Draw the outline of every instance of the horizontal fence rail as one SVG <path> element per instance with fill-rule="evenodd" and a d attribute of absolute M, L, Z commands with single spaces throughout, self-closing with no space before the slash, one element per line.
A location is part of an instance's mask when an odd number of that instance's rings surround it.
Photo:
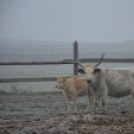
<path fill-rule="evenodd" d="M 0 65 L 38 65 L 51 64 L 71 64 L 75 62 L 74 60 L 63 60 L 59 61 L 51 61 L 37 62 L 0 62 Z"/>
<path fill-rule="evenodd" d="M 56 81 L 56 78 L 58 77 L 32 77 L 28 78 L 0 78 L 0 83 L 11 83 L 16 82 L 14 83 L 21 82 L 43 82 L 52 81 Z"/>
<path fill-rule="evenodd" d="M 45 82 L 56 81 L 57 79 L 56 75 L 55 77 L 34 77 L 20 78 L 0 78 L 0 83 L 14 83 L 14 82 L 16 83 L 19 82 L 17 83 L 22 82 Z M 76 77 L 80 77 L 82 76 L 75 76 L 75 75 L 73 76 L 67 76 L 64 78 L 74 77 L 74 76 Z"/>
<path fill-rule="evenodd" d="M 52 64 L 76 64 L 76 61 L 72 59 L 64 59 L 66 60 L 56 61 L 51 61 L 37 62 L 0 62 L 0 65 L 46 65 L 49 64 L 47 65 Z M 103 62 L 125 62 L 128 63 L 126 62 L 130 63 L 133 62 L 134 64 L 134 59 L 115 59 L 105 58 L 104 57 Z M 83 63 L 84 63 L 88 62 L 86 63 L 91 62 L 96 62 L 100 60 L 99 58 L 89 58 L 91 59 L 87 58 L 83 58 L 85 59 L 78 59 Z"/>
<path fill-rule="evenodd" d="M 38 77 L 22 78 L 0 78 L 0 83 L 11 83 L 16 82 L 14 83 L 21 82 L 43 82 L 56 81 L 57 77 L 56 76 L 54 77 Z M 50 64 L 77 64 L 75 60 L 71 59 L 66 59 L 66 60 L 54 62 L 53 61 L 51 62 L 18 62 L 14 63 L 16 62 L 12 63 L 0 63 L 0 65 L 35 65 Z M 124 62 L 122 63 L 127 62 L 125 63 L 129 62 L 134 63 L 134 59 L 113 59 L 115 60 L 111 59 L 104 59 L 103 62 L 107 62 L 108 63 L 112 62 L 116 63 L 115 62 L 119 63 L 119 62 L 121 63 Z M 92 58 L 94 59 L 79 59 L 81 63 L 93 62 L 97 62 L 101 59 L 96 59 Z M 73 76 L 75 76 L 79 77 L 78 76 L 77 74 L 75 75 Z M 71 76 L 66 76 L 69 77 L 73 77 Z"/>

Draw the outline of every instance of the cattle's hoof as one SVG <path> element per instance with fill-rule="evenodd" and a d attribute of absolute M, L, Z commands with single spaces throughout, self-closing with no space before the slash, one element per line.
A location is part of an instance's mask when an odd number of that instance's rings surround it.
<path fill-rule="evenodd" d="M 74 112 L 74 115 L 77 115 L 77 112 Z"/>
<path fill-rule="evenodd" d="M 107 111 L 103 111 L 103 113 L 101 114 L 107 115 L 108 114 Z"/>
<path fill-rule="evenodd" d="M 127 114 L 127 112 L 125 111 L 121 111 L 120 114 Z"/>
<path fill-rule="evenodd" d="M 76 115 L 77 115 L 77 109 L 74 109 L 73 113 Z"/>
<path fill-rule="evenodd" d="M 70 115 L 70 113 L 66 113 L 69 115 Z"/>
<path fill-rule="evenodd" d="M 90 113 L 88 112 L 83 113 L 86 115 Z"/>
<path fill-rule="evenodd" d="M 73 114 L 77 115 L 77 112 L 75 111 L 74 110 Z"/>
<path fill-rule="evenodd" d="M 85 114 L 88 114 L 89 112 L 90 111 L 86 109 L 85 112 Z"/>
<path fill-rule="evenodd" d="M 68 111 L 67 114 L 70 115 L 70 111 Z"/>
<path fill-rule="evenodd" d="M 96 108 L 94 113 L 97 114 L 98 112 L 98 110 Z"/>
<path fill-rule="evenodd" d="M 104 113 L 103 114 L 103 115 L 107 115 L 109 113 L 106 112 Z"/>
<path fill-rule="evenodd" d="M 95 115 L 99 113 L 97 112 L 94 113 Z"/>

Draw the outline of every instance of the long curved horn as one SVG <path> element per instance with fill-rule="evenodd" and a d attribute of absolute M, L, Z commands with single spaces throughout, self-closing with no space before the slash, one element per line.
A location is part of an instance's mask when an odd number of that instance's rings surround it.
<path fill-rule="evenodd" d="M 84 67 L 76 57 L 75 58 L 75 59 L 78 65 L 79 65 L 83 68 Z"/>
<path fill-rule="evenodd" d="M 100 61 L 94 66 L 96 67 L 101 64 L 103 57 L 104 56 L 106 52 L 105 51 L 102 55 Z"/>

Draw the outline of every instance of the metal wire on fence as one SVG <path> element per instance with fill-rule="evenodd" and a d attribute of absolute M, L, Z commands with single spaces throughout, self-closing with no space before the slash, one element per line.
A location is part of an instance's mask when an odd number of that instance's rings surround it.
<path fill-rule="evenodd" d="M 18 45 L 19 46 L 11 45 L 0 45 L 0 61 L 3 62 L 13 62 L 20 61 L 18 62 L 26 61 L 24 62 L 31 61 L 51 61 L 60 60 L 65 58 L 70 59 L 72 59 L 73 55 L 73 52 L 72 45 L 68 44 L 70 45 L 50 45 Z"/>
<path fill-rule="evenodd" d="M 11 61 L 9 62 L 20 61 L 18 62 L 25 61 L 52 61 L 66 59 L 72 59 L 73 57 L 73 44 L 69 43 L 68 44 L 64 44 L 60 45 L 56 44 L 57 45 L 46 45 L 48 44 L 40 45 L 17 45 L 0 45 L 0 62 L 6 62 Z M 133 52 L 134 48 L 134 44 L 112 43 L 108 44 L 104 43 L 82 43 L 78 45 L 79 53 L 79 58 L 99 58 L 103 52 L 106 52 L 105 58 L 109 58 L 114 59 L 118 58 L 123 59 L 130 59 L 134 58 L 134 54 Z"/>

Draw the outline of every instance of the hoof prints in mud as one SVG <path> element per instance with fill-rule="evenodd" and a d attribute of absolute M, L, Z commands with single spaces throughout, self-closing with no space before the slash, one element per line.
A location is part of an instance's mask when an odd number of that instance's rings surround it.
<path fill-rule="evenodd" d="M 130 134 L 134 133 L 134 117 L 126 115 L 92 115 L 88 114 L 86 115 L 55 115 L 44 117 L 41 114 L 40 119 L 32 120 L 13 120 L 15 121 L 7 120 L 0 120 L 0 133 L 5 134 L 3 133 L 8 134 L 12 133 L 15 134 L 45 134 L 49 133 L 54 134 L 58 134 L 62 133 L 67 134 L 75 134 L 73 133 L 82 134 L 88 133 L 91 134 L 111 134 Z M 34 119 L 33 115 L 29 115 L 32 116 L 28 118 Z"/>

